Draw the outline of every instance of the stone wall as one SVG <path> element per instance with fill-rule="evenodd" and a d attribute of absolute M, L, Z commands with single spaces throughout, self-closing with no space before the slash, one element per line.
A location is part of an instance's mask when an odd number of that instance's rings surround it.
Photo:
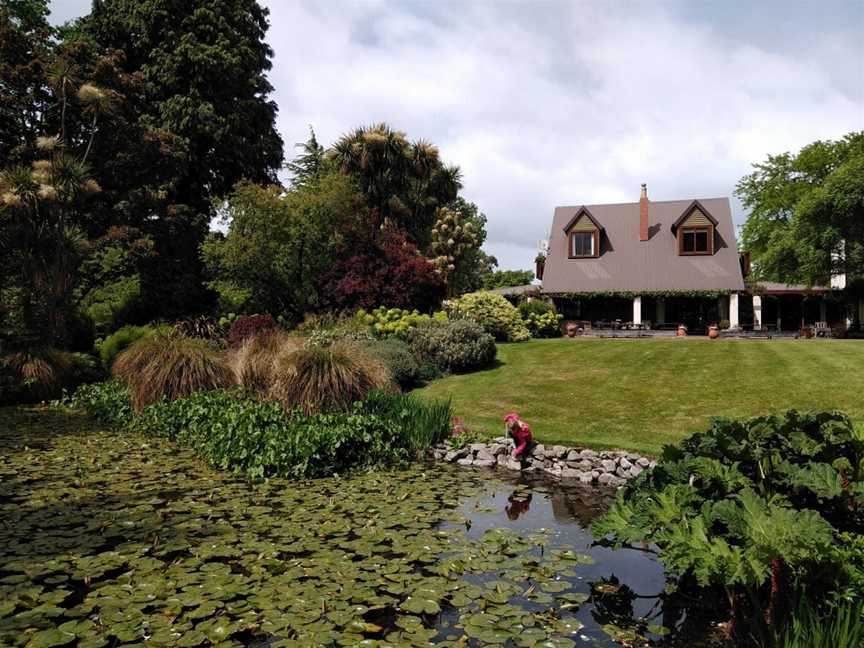
<path fill-rule="evenodd" d="M 496 467 L 513 471 L 541 472 L 566 480 L 574 480 L 586 484 L 597 484 L 616 487 L 637 476 L 647 468 L 653 468 L 656 462 L 647 457 L 625 451 L 599 451 L 556 445 L 535 444 L 521 461 L 512 457 L 513 441 L 506 437 L 499 437 L 488 443 L 473 443 L 459 449 L 451 449 L 446 442 L 430 449 L 430 454 L 433 459 L 465 466 L 484 467 Z"/>

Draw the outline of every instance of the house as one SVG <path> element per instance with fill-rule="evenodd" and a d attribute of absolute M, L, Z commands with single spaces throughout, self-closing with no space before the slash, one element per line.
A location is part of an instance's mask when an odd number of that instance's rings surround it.
<path fill-rule="evenodd" d="M 683 323 L 694 333 L 703 333 L 709 324 L 723 324 L 731 328 L 767 328 L 798 330 L 804 322 L 829 321 L 828 288 L 776 285 L 762 286 L 745 284 L 750 260 L 738 251 L 728 198 L 650 201 L 643 183 L 639 202 L 556 207 L 546 258 L 538 263 L 538 277 L 542 279 L 542 293 L 552 298 L 566 319 L 596 323 L 627 322 L 655 329 L 672 329 Z"/>

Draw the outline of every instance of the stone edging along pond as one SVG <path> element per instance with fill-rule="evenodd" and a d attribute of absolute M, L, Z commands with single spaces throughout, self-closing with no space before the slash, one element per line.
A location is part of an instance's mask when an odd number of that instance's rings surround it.
<path fill-rule="evenodd" d="M 656 466 L 656 461 L 647 457 L 624 451 L 599 451 L 556 445 L 533 444 L 523 461 L 512 457 L 513 441 L 506 437 L 499 437 L 488 443 L 471 443 L 459 449 L 452 449 L 446 442 L 430 448 L 429 454 L 432 459 L 465 466 L 482 467 L 499 467 L 510 471 L 541 472 L 563 480 L 576 481 L 586 484 L 598 484 L 610 487 L 619 487 L 645 470 Z"/>

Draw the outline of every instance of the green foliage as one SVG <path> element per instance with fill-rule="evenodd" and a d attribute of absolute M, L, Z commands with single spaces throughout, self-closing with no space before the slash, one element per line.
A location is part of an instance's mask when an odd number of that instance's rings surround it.
<path fill-rule="evenodd" d="M 481 276 L 481 286 L 483 290 L 488 290 L 526 285 L 531 284 L 534 278 L 534 272 L 530 270 L 498 270 L 486 273 Z"/>
<path fill-rule="evenodd" d="M 106 337 L 102 341 L 97 340 L 96 345 L 96 350 L 101 360 L 104 367 L 110 368 L 118 354 L 138 340 L 147 337 L 151 337 L 160 332 L 166 333 L 168 329 L 164 326 L 154 326 L 146 325 L 144 326 L 124 326 Z"/>
<path fill-rule="evenodd" d="M 450 405 L 427 405 L 408 396 L 376 395 L 345 413 L 288 416 L 279 404 L 257 402 L 229 392 L 202 392 L 170 403 L 162 402 L 149 407 L 132 424 L 133 430 L 170 438 L 190 446 L 215 466 L 256 478 L 275 476 L 302 478 L 342 473 L 351 469 L 367 469 L 410 458 L 415 452 L 428 446 L 429 440 L 440 438 L 442 417 L 446 423 Z"/>
<path fill-rule="evenodd" d="M 365 413 L 376 415 L 390 421 L 396 421 L 409 448 L 415 451 L 420 452 L 444 439 L 449 432 L 453 412 L 449 401 L 431 401 L 423 400 L 411 395 L 387 393 L 388 392 L 371 392 L 358 409 Z"/>
<path fill-rule="evenodd" d="M 553 303 L 541 299 L 534 299 L 521 302 L 518 307 L 521 316 L 533 338 L 548 338 L 561 336 L 560 324 L 563 316 L 557 312 Z"/>
<path fill-rule="evenodd" d="M 487 292 L 467 294 L 451 302 L 448 307 L 451 313 L 474 320 L 498 341 L 520 342 L 530 338 L 530 334 L 520 316 L 519 311 L 502 296 Z"/>
<path fill-rule="evenodd" d="M 392 338 L 368 342 L 364 347 L 373 356 L 379 359 L 387 368 L 394 382 L 402 389 L 409 389 L 419 383 L 421 371 L 419 365 L 408 344 L 402 340 Z"/>
<path fill-rule="evenodd" d="M 102 334 L 115 328 L 118 320 L 138 303 L 141 297 L 141 284 L 139 275 L 134 275 L 121 278 L 114 282 L 99 286 L 91 292 L 83 305 L 81 310 L 92 323 L 96 334 Z"/>
<path fill-rule="evenodd" d="M 69 407 L 86 411 L 89 415 L 102 422 L 117 427 L 124 426 L 132 420 L 133 412 L 128 390 L 120 381 L 113 379 L 108 381 L 81 385 L 70 395 L 63 398 L 60 403 Z"/>
<path fill-rule="evenodd" d="M 804 147 L 796 154 L 787 153 L 769 156 L 766 161 L 754 165 L 755 171 L 741 179 L 736 188 L 736 194 L 750 213 L 742 231 L 742 248 L 751 252 L 754 278 L 794 283 L 827 284 L 831 275 L 843 272 L 850 276 L 864 275 L 864 145 L 864 132 L 854 132 L 837 141 L 818 141 Z M 837 256 L 841 242 L 845 242 L 845 253 Z"/>
<path fill-rule="evenodd" d="M 458 210 L 445 207 L 437 210 L 435 224 L 431 231 L 431 239 L 430 248 L 432 256 L 431 260 L 437 271 L 444 280 L 447 286 L 447 296 L 453 296 L 455 289 L 458 269 L 478 250 L 485 236 L 485 232 L 478 232 L 474 222 L 466 217 Z"/>
<path fill-rule="evenodd" d="M 433 320 L 442 321 L 448 319 L 445 312 L 437 312 L 432 315 L 418 313 L 416 309 L 410 311 L 406 309 L 392 308 L 381 306 L 367 313 L 364 309 L 357 310 L 356 317 L 358 321 L 368 326 L 373 335 L 380 338 L 394 337 L 404 339 L 419 325 Z"/>
<path fill-rule="evenodd" d="M 133 407 L 137 413 L 148 405 L 163 399 L 171 401 L 199 391 L 213 390 L 227 387 L 233 383 L 233 374 L 224 361 L 223 357 L 205 340 L 174 334 L 168 335 L 158 334 L 141 338 L 118 355 L 112 366 L 112 374 L 123 382 L 129 389 Z"/>
<path fill-rule="evenodd" d="M 90 354 L 75 352 L 70 355 L 70 365 L 68 370 L 68 374 L 64 382 L 67 389 L 75 389 L 80 385 L 97 382 L 105 379 L 106 375 L 105 369 L 99 359 L 95 356 Z"/>
<path fill-rule="evenodd" d="M 246 182 L 237 185 L 228 199 L 222 218 L 228 229 L 227 235 L 212 233 L 202 247 L 202 259 L 211 279 L 210 287 L 217 291 L 225 309 L 283 314 L 300 321 L 305 313 L 321 308 L 320 279 L 333 264 L 336 249 L 342 242 L 345 225 L 355 216 L 359 197 L 349 178 L 337 173 L 326 173 L 288 191 L 277 185 L 264 187 Z"/>
<path fill-rule="evenodd" d="M 489 365 L 494 361 L 497 351 L 494 338 L 484 330 L 482 326 L 471 320 L 453 320 L 449 321 L 432 321 L 418 327 L 409 337 L 409 344 L 412 351 L 422 364 L 427 364 L 445 373 L 458 373 L 470 371 Z"/>
<path fill-rule="evenodd" d="M 694 577 L 700 585 L 725 587 L 736 601 L 735 591 L 745 593 L 750 605 L 756 607 L 749 616 L 750 630 L 762 641 L 771 636 L 763 614 L 782 626 L 782 611 L 769 607 L 760 594 L 770 575 L 778 583 L 778 569 L 790 568 L 799 587 L 817 593 L 843 586 L 851 577 L 832 550 L 839 532 L 861 532 L 864 526 L 861 510 L 864 499 L 862 469 L 864 442 L 855 434 L 848 418 L 838 413 L 803 414 L 791 410 L 785 414 L 742 421 L 715 419 L 708 431 L 688 437 L 678 447 L 666 446 L 661 462 L 622 489 L 611 509 L 591 528 L 595 534 L 617 546 L 638 543 L 657 544 L 660 561 L 675 574 Z"/>
<path fill-rule="evenodd" d="M 864 644 L 864 601 L 859 600 L 828 609 L 820 613 L 820 609 L 808 602 L 806 598 L 802 598 L 792 617 L 789 627 L 778 644 L 778 648 L 858 648 Z"/>

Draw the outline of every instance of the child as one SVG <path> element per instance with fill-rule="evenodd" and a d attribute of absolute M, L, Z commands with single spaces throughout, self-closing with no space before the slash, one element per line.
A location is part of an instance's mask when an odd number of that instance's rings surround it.
<path fill-rule="evenodd" d="M 507 433 L 513 440 L 516 447 L 513 452 L 513 457 L 519 458 L 525 453 L 527 446 L 533 442 L 533 438 L 530 427 L 527 423 L 521 420 L 516 412 L 511 412 L 506 415 L 504 420 Z"/>

